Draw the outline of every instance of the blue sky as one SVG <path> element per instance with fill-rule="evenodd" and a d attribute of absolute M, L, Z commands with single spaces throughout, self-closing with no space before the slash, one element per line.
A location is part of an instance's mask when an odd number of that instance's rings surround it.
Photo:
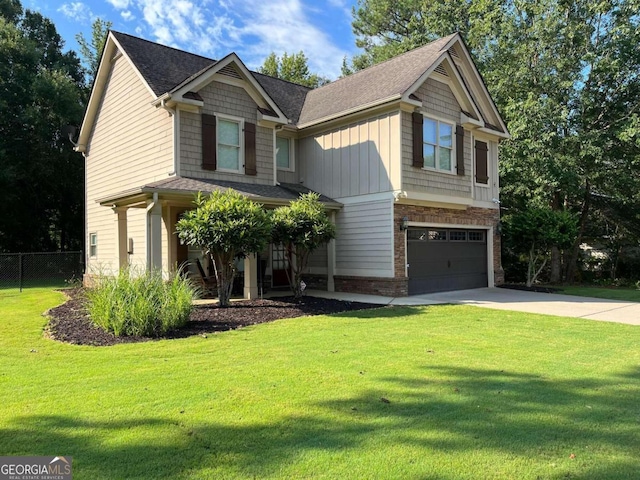
<path fill-rule="evenodd" d="M 81 32 L 90 39 L 90 25 L 96 17 L 111 21 L 116 30 L 213 58 L 220 58 L 232 51 L 236 52 L 249 68 L 256 69 L 272 50 L 278 54 L 304 51 L 308 58 L 311 71 L 334 79 L 339 75 L 343 57 L 358 53 L 351 27 L 351 9 L 356 0 L 135 0 L 22 0 L 23 7 L 37 11 L 52 20 L 65 41 L 65 49 L 79 50 L 74 36 Z"/>

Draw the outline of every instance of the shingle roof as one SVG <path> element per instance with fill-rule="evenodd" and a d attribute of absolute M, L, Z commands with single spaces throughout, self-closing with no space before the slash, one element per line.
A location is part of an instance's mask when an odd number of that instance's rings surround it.
<path fill-rule="evenodd" d="M 200 191 L 207 193 L 232 189 L 255 200 L 268 199 L 279 199 L 287 201 L 296 200 L 303 193 L 311 192 L 311 190 L 301 185 L 289 184 L 284 183 L 275 186 L 271 185 L 253 184 L 216 180 L 202 179 L 198 179 L 186 177 L 173 177 L 148 184 L 142 187 L 143 190 L 175 191 L 177 193 L 196 193 Z M 320 195 L 320 202 L 339 205 L 336 201 L 324 195 Z"/>
<path fill-rule="evenodd" d="M 150 86 L 157 97 L 169 91 L 217 63 L 216 60 L 197 55 L 122 33 L 114 31 L 111 32 Z M 309 88 L 255 72 L 251 72 L 256 80 L 287 117 L 296 123 Z"/>
<path fill-rule="evenodd" d="M 443 47 L 457 34 L 453 34 L 343 78 L 319 88 L 313 89 L 255 72 L 251 72 L 256 80 L 287 117 L 295 124 L 311 122 L 397 95 L 401 95 L 430 68 L 443 52 Z M 214 65 L 218 61 L 212 59 L 155 43 L 126 34 L 112 31 L 112 33 L 157 96 L 162 95 Z"/>
<path fill-rule="evenodd" d="M 302 124 L 317 120 L 396 95 L 400 95 L 407 91 L 420 77 L 443 53 L 442 49 L 456 34 L 438 39 L 428 44 L 343 78 L 311 91 L 307 95 L 298 122 Z"/>

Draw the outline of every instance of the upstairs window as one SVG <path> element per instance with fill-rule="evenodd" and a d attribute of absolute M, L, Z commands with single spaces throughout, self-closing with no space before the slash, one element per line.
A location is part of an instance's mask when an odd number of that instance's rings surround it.
<path fill-rule="evenodd" d="M 241 156 L 242 121 L 219 116 L 217 123 L 217 166 L 218 170 L 225 171 L 240 172 L 242 167 Z"/>
<path fill-rule="evenodd" d="M 453 171 L 453 160 L 454 156 L 453 149 L 453 125 L 448 123 L 428 118 L 424 118 L 423 123 L 423 150 L 424 168 L 433 169 L 450 173 Z"/>
<path fill-rule="evenodd" d="M 287 138 L 280 137 L 276 137 L 276 158 L 277 168 L 281 170 L 286 170 L 293 171 L 293 166 L 292 155 L 293 151 L 292 144 L 292 140 Z"/>

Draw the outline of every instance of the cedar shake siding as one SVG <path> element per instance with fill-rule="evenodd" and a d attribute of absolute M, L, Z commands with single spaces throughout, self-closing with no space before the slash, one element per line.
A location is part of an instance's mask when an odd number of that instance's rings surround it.
<path fill-rule="evenodd" d="M 447 173 L 424 169 L 414 166 L 413 128 L 412 113 L 402 112 L 402 190 L 470 198 L 472 195 L 471 178 L 472 166 L 472 153 L 471 132 L 465 130 L 464 141 L 464 175 L 457 175 L 454 168 L 454 173 Z M 414 94 L 423 102 L 426 116 L 432 115 L 437 119 L 447 120 L 459 126 L 461 109 L 450 88 L 445 84 L 433 79 L 429 79 Z M 455 164 L 456 160 L 454 156 L 451 161 Z"/>
<path fill-rule="evenodd" d="M 212 82 L 198 92 L 205 102 L 201 114 L 209 115 L 219 114 L 242 118 L 248 123 L 254 124 L 256 132 L 256 175 L 241 173 L 237 174 L 207 169 L 203 169 L 203 156 L 202 117 L 200 113 L 189 112 L 181 110 L 179 114 L 180 134 L 180 175 L 184 177 L 212 179 L 236 182 L 264 184 L 273 185 L 273 130 L 257 125 L 257 105 L 243 88 L 218 82 Z"/>
<path fill-rule="evenodd" d="M 118 266 L 117 239 L 117 216 L 112 209 L 98 204 L 96 200 L 117 192 L 125 191 L 150 182 L 166 178 L 173 169 L 173 119 L 166 111 L 158 109 L 151 105 L 153 98 L 125 57 L 120 56 L 112 64 L 98 112 L 89 139 L 86 160 L 87 183 L 86 188 L 86 222 L 87 253 L 90 233 L 98 233 L 97 257 L 88 257 L 87 274 L 95 273 L 101 269 L 107 271 Z M 130 257 L 131 265 L 146 265 L 146 218 L 144 209 L 134 208 L 128 210 L 128 238 L 133 238 L 134 252 Z"/>
<path fill-rule="evenodd" d="M 296 166 L 300 180 L 306 187 L 336 199 L 391 191 L 400 189 L 400 164 L 398 160 L 400 149 L 399 139 L 400 121 L 400 113 L 395 111 L 302 138 L 297 142 L 299 146 L 297 151 Z"/>

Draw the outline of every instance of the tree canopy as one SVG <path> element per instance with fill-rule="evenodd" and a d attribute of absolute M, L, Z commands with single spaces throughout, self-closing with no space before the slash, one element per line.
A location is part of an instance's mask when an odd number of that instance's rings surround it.
<path fill-rule="evenodd" d="M 360 0 L 354 10 L 353 30 L 364 53 L 345 63 L 345 73 L 363 68 L 457 31 L 461 33 L 513 137 L 502 143 L 500 168 L 503 206 L 508 210 L 522 210 L 534 205 L 568 210 L 581 219 L 572 247 L 565 252 L 562 269 L 556 268 L 569 282 L 574 276 L 580 243 L 594 216 L 602 208 L 639 211 L 640 203 L 640 94 L 640 4 L 639 0 L 573 1 L 543 0 L 536 2 L 520 0 L 453 0 L 441 2 Z M 559 263 L 562 257 L 557 252 L 554 262 Z"/>
<path fill-rule="evenodd" d="M 268 55 L 263 64 L 259 69 L 260 73 L 285 80 L 295 83 L 313 88 L 327 84 L 329 80 L 309 71 L 308 60 L 304 53 L 301 51 L 297 53 L 289 54 L 286 51 L 280 58 L 273 51 Z"/>
<path fill-rule="evenodd" d="M 92 24 L 91 39 L 86 39 L 82 33 L 76 34 L 76 39 L 80 47 L 80 54 L 85 65 L 87 75 L 91 77 L 91 84 L 97 72 L 102 54 L 109 30 L 112 26 L 112 22 L 103 20 L 97 17 Z"/>
<path fill-rule="evenodd" d="M 23 9 L 18 0 L 0 0 L 0 110 L 2 114 L 0 118 L 0 251 L 34 251 L 82 248 L 83 217 L 82 213 L 84 170 L 83 157 L 72 150 L 72 145 L 63 133 L 65 125 L 79 125 L 82 119 L 86 94 L 83 73 L 78 59 L 74 52 L 63 53 L 63 42 L 54 25 L 39 13 Z"/>

